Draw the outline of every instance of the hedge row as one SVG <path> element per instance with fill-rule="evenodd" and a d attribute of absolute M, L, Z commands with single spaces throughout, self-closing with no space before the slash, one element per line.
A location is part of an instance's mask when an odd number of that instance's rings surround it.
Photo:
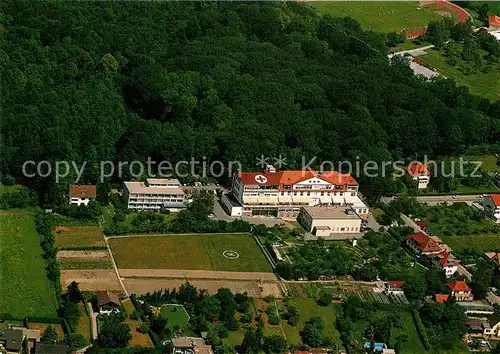
<path fill-rule="evenodd" d="M 26 322 L 41 323 L 54 324 L 63 325 L 63 323 L 64 319 L 55 317 L 26 317 L 25 320 Z"/>
<path fill-rule="evenodd" d="M 412 316 L 420 338 L 423 345 L 426 350 L 430 350 L 431 348 L 430 342 L 424 325 L 422 322 L 419 312 L 417 310 L 413 310 L 412 312 Z"/>
<path fill-rule="evenodd" d="M 47 264 L 46 268 L 47 272 L 47 276 L 50 280 L 54 282 L 56 294 L 56 298 L 60 299 L 61 294 L 60 281 L 60 272 L 59 265 L 56 258 L 57 251 L 54 245 L 54 237 L 52 233 L 52 224 L 46 214 L 39 210 L 35 217 L 35 226 L 36 230 L 40 235 L 42 239 L 41 242 L 41 246 L 44 252 L 43 256 Z"/>

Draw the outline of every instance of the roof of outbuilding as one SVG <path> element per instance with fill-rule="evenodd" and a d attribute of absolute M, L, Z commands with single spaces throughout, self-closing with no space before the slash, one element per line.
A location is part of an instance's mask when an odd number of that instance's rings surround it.
<path fill-rule="evenodd" d="M 96 293 L 97 301 L 99 307 L 107 304 L 110 303 L 120 306 L 121 306 L 121 304 L 118 295 L 112 292 L 108 291 L 102 291 Z"/>

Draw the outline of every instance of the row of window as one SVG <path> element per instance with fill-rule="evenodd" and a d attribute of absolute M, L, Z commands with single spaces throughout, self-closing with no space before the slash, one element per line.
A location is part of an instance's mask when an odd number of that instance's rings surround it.
<path fill-rule="evenodd" d="M 152 194 L 146 193 L 148 194 L 140 193 L 131 193 L 130 196 L 131 198 L 152 197 L 156 198 L 173 197 L 178 197 L 179 195 L 178 193 L 174 194 Z"/>
<path fill-rule="evenodd" d="M 157 204 L 168 203 L 180 203 L 184 202 L 184 199 L 169 199 L 163 198 L 165 199 L 130 199 L 129 203 L 153 203 Z"/>
<path fill-rule="evenodd" d="M 283 196 L 305 196 L 303 195 L 310 196 L 338 196 L 346 196 L 350 194 L 348 193 L 339 192 L 339 193 L 335 192 L 331 193 L 332 192 L 281 192 L 280 195 Z M 242 195 L 247 196 L 276 196 L 279 194 L 259 193 L 245 193 Z M 351 192 L 350 195 L 352 196 L 356 196 L 356 192 Z"/>

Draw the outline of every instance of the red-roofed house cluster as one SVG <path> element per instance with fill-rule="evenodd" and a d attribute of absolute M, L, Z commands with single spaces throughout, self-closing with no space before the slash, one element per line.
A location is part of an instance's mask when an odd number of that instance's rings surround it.
<path fill-rule="evenodd" d="M 437 268 L 444 270 L 447 277 L 452 276 L 457 270 L 460 262 L 451 254 L 425 233 L 419 231 L 407 237 L 406 244 L 413 253 L 419 256 L 426 256 L 430 258 L 431 264 Z"/>
<path fill-rule="evenodd" d="M 435 297 L 436 302 L 441 303 L 447 302 L 450 296 L 455 297 L 456 301 L 462 302 L 466 302 L 473 301 L 473 295 L 471 290 L 465 281 L 459 280 L 461 281 L 457 281 L 448 283 L 448 287 L 450 290 L 451 294 L 436 294 Z"/>

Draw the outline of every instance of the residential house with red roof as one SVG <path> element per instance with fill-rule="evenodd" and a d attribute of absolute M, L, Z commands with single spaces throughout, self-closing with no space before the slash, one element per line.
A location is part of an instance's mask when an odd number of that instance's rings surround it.
<path fill-rule="evenodd" d="M 496 223 L 500 223 L 500 194 L 492 194 L 484 197 L 483 204 L 485 210 L 492 218 Z"/>
<path fill-rule="evenodd" d="M 423 232 L 417 232 L 408 236 L 405 244 L 409 247 L 412 252 L 418 255 L 436 255 L 444 251 L 436 242 Z"/>
<path fill-rule="evenodd" d="M 471 290 L 468 286 L 465 281 L 457 281 L 449 283 L 448 282 L 448 286 L 451 291 L 451 295 L 455 297 L 458 301 L 473 301 L 473 295 Z"/>
<path fill-rule="evenodd" d="M 72 205 L 78 205 L 76 206 L 84 205 L 88 205 L 89 202 L 96 199 L 96 185 L 79 185 L 71 184 L 69 187 L 69 203 Z"/>
<path fill-rule="evenodd" d="M 423 232 L 420 231 L 407 237 L 406 244 L 413 253 L 419 256 L 425 255 L 425 256 L 429 257 L 431 263 L 435 268 L 442 269 L 448 278 L 457 272 L 460 262 L 455 257 L 444 249 L 435 241 L 433 239 Z"/>
<path fill-rule="evenodd" d="M 225 207 L 226 211 L 231 210 L 231 216 L 233 210 L 239 206 L 235 206 L 234 200 L 241 206 L 241 215 L 270 215 L 282 217 L 296 217 L 303 206 L 328 206 L 351 207 L 360 217 L 367 217 L 369 209 L 365 203 L 358 196 L 359 183 L 349 174 L 343 174 L 336 171 L 321 172 L 308 170 L 278 171 L 273 166 L 268 166 L 264 172 L 239 172 L 234 175 L 231 194 L 234 198 L 231 202 L 229 195 L 223 195 L 221 199 Z"/>
<path fill-rule="evenodd" d="M 437 293 L 439 294 L 435 294 L 435 299 L 437 303 L 443 303 L 448 301 L 450 295 L 448 294 L 443 294 Z"/>
<path fill-rule="evenodd" d="M 429 256 L 434 267 L 444 270 L 446 277 L 450 277 L 455 274 L 459 267 L 460 261 L 451 254 L 446 251 L 443 251 L 437 254 L 433 254 L 429 255 Z"/>
<path fill-rule="evenodd" d="M 386 288 L 385 290 L 386 294 L 400 294 L 404 293 L 404 289 L 403 289 L 405 282 L 403 281 L 390 281 L 386 283 Z"/>
<path fill-rule="evenodd" d="M 500 16 L 496 15 L 489 15 L 488 18 L 488 23 L 490 28 L 500 28 Z"/>
<path fill-rule="evenodd" d="M 429 170 L 426 165 L 420 162 L 416 161 L 412 161 L 408 166 L 406 170 L 412 179 L 417 185 L 418 189 L 426 189 L 430 181 L 431 174 Z"/>

